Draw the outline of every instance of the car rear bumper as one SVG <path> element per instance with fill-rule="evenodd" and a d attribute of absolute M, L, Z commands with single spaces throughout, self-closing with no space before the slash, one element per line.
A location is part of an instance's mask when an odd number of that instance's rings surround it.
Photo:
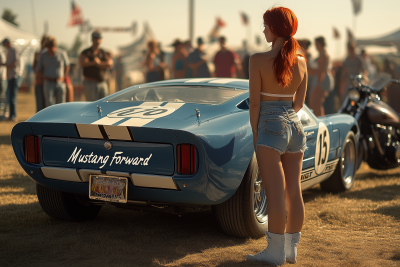
<path fill-rule="evenodd" d="M 175 152 L 170 157 L 174 163 L 172 170 L 164 171 L 169 168 L 153 173 L 141 170 L 114 168 L 100 168 L 94 164 L 90 166 L 77 164 L 67 165 L 61 164 L 59 159 L 53 160 L 42 156 L 41 164 L 30 164 L 25 161 L 24 150 L 24 135 L 34 135 L 39 137 L 41 141 L 44 139 L 48 140 L 47 146 L 57 143 L 62 139 L 69 140 L 81 140 L 75 124 L 51 123 L 36 123 L 24 122 L 18 124 L 13 128 L 12 137 L 12 143 L 15 154 L 21 166 L 34 181 L 50 188 L 70 193 L 88 196 L 89 187 L 88 178 L 91 174 L 104 174 L 112 176 L 121 176 L 129 178 L 128 189 L 128 200 L 135 201 L 147 201 L 167 203 L 176 203 L 200 205 L 213 205 L 222 203 L 231 197 L 236 191 L 239 186 L 248 163 L 246 158 L 228 155 L 229 160 L 234 157 L 236 161 L 220 160 L 214 150 L 210 152 L 211 147 L 205 143 L 202 139 L 195 135 L 185 131 L 176 130 L 144 128 L 130 128 L 135 138 L 133 142 L 123 141 L 127 144 L 141 143 L 169 144 L 174 152 L 178 144 L 187 143 L 196 146 L 198 153 L 198 165 L 197 172 L 193 175 L 181 175 L 176 172 Z M 76 146 L 66 145 L 68 149 L 66 161 Z M 85 139 L 89 142 L 97 142 L 100 140 Z M 233 147 L 234 138 L 229 145 Z M 53 152 L 53 156 L 57 156 L 57 152 Z M 66 153 L 60 150 L 61 155 Z M 91 153 L 90 149 L 86 154 Z M 210 157 L 214 153 L 214 158 Z"/>

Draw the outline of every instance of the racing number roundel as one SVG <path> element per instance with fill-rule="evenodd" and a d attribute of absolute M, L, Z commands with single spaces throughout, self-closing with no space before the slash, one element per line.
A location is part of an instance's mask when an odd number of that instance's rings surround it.
<path fill-rule="evenodd" d="M 116 118 L 136 118 L 155 119 L 166 116 L 174 112 L 175 108 L 170 107 L 156 106 L 146 106 L 140 105 L 142 106 L 137 106 L 129 107 L 117 110 L 112 112 L 107 115 L 107 117 Z"/>
<path fill-rule="evenodd" d="M 322 173 L 325 169 L 328 159 L 329 152 L 330 146 L 330 138 L 328 129 L 324 123 L 320 122 L 319 125 L 318 133 L 317 137 L 315 155 L 315 171 L 317 175 Z"/>

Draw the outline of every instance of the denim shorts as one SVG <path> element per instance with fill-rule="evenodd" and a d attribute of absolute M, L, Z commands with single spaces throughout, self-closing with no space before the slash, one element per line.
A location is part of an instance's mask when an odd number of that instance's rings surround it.
<path fill-rule="evenodd" d="M 306 145 L 306 138 L 302 124 L 292 106 L 292 101 L 261 101 L 260 106 L 260 111 L 257 136 L 257 146 L 265 146 L 274 149 L 280 153 L 281 155 L 285 153 L 295 153 L 304 152 Z"/>

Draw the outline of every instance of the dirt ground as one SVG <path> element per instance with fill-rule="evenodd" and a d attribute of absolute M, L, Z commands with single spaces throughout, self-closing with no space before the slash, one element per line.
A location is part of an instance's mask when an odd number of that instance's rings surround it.
<path fill-rule="evenodd" d="M 245 257 L 249 253 L 253 254 L 263 249 L 266 243 L 265 239 L 244 239 L 227 236 L 220 231 L 212 214 L 194 214 L 180 217 L 166 214 L 149 213 L 118 209 L 110 205 L 104 206 L 96 220 L 80 223 L 74 223 L 55 220 L 47 216 L 42 210 L 36 197 L 35 184 L 20 167 L 14 155 L 11 144 L 10 135 L 14 122 L 0 122 L 0 266 L 188 266 L 266 266 L 262 263 L 246 262 Z M 388 171 L 376 171 L 363 164 L 357 174 L 357 179 L 351 191 L 335 195 L 323 193 L 318 186 L 303 193 L 306 210 L 306 218 L 298 251 L 298 263 L 294 266 L 400 266 L 400 168 Z M 34 94 L 20 93 L 18 97 L 18 119 L 23 122 L 35 113 Z"/>

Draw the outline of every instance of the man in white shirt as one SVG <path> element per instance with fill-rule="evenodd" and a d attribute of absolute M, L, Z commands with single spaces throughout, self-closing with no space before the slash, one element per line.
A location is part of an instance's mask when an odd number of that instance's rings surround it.
<path fill-rule="evenodd" d="M 18 80 L 20 79 L 19 72 L 19 58 L 14 47 L 13 48 L 10 42 L 6 37 L 2 42 L 2 45 L 7 49 L 6 62 L 0 64 L 0 66 L 5 66 L 7 70 L 7 89 L 9 109 L 9 117 L 5 119 L 9 120 L 16 121 L 16 98 L 19 88 L 18 84 L 19 84 Z"/>

